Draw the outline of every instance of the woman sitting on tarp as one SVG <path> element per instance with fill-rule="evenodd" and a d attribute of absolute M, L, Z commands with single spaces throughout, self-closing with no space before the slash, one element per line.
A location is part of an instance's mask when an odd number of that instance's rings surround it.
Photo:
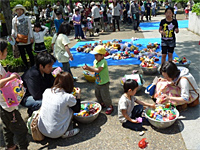
<path fill-rule="evenodd" d="M 170 90 L 168 91 L 172 93 L 165 93 L 166 90 L 161 91 L 161 94 L 163 98 L 161 101 L 166 101 L 171 103 L 177 105 L 177 109 L 181 111 L 186 109 L 188 107 L 186 106 L 193 107 L 199 104 L 199 89 L 197 84 L 193 76 L 190 74 L 188 69 L 184 67 L 181 67 L 177 68 L 177 66 L 172 62 L 165 62 L 162 66 L 160 70 L 160 73 L 163 75 L 164 79 L 162 78 L 160 78 L 158 84 L 157 82 L 156 89 L 159 83 L 159 82 L 166 81 L 171 81 L 177 87 L 179 87 L 175 89 L 174 87 L 174 95 L 171 88 L 171 92 Z M 181 96 L 177 96 L 178 93 Z M 159 93 L 154 93 L 157 94 Z"/>

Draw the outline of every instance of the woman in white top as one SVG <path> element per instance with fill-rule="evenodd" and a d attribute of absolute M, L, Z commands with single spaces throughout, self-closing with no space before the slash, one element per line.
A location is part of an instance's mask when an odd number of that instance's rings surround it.
<path fill-rule="evenodd" d="M 28 35 L 28 39 L 26 43 L 18 42 L 17 45 L 20 52 L 21 57 L 26 67 L 28 68 L 28 63 L 26 57 L 25 49 L 29 57 L 31 65 L 32 67 L 34 64 L 34 57 L 32 51 L 32 43 L 34 42 L 33 37 L 33 31 L 32 29 L 30 20 L 28 16 L 25 16 L 26 9 L 20 4 L 19 4 L 14 7 L 13 12 L 17 14 L 12 20 L 12 31 L 11 35 L 15 38 L 17 38 L 17 35 Z"/>
<path fill-rule="evenodd" d="M 40 111 L 38 122 L 38 127 L 42 134 L 45 136 L 52 138 L 56 138 L 60 137 L 64 138 L 76 135 L 80 130 L 81 129 L 75 128 L 71 128 L 72 124 L 73 110 L 76 112 L 80 112 L 80 88 L 76 88 L 77 98 L 77 99 L 71 94 L 74 88 L 73 78 L 72 77 L 69 73 L 65 72 L 57 75 L 52 88 L 50 89 L 46 89 L 44 93 L 43 94 L 42 105 Z"/>
<path fill-rule="evenodd" d="M 41 31 L 41 27 L 40 23 L 38 21 L 36 24 L 35 22 L 34 29 L 34 34 L 35 48 L 34 52 L 39 53 L 43 51 L 47 51 L 44 43 L 44 37 L 48 30 L 48 27 L 44 26 L 42 26 L 44 29 L 45 30 Z"/>
<path fill-rule="evenodd" d="M 68 39 L 67 35 L 69 35 L 70 31 L 70 26 L 67 22 L 63 22 L 60 26 L 56 37 L 55 35 L 52 40 L 52 43 L 56 43 L 51 47 L 54 47 L 54 55 L 58 61 L 59 62 L 61 62 L 63 66 L 62 68 L 65 72 L 69 72 L 73 77 L 70 67 L 69 60 L 73 61 L 73 57 L 70 51 L 70 48 L 67 46 L 70 44 L 70 40 Z"/>
<path fill-rule="evenodd" d="M 119 24 L 120 16 L 120 12 L 121 8 L 119 3 L 115 0 L 113 0 L 113 4 L 112 2 L 109 7 L 111 7 L 112 11 L 112 16 L 113 28 L 113 32 L 115 32 L 116 31 L 115 26 L 115 21 L 116 19 L 118 30 L 119 32 L 120 30 Z"/>

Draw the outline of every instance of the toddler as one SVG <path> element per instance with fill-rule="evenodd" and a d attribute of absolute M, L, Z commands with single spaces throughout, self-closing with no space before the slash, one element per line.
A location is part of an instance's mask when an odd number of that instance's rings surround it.
<path fill-rule="evenodd" d="M 88 19 L 87 23 L 87 27 L 90 35 L 90 37 L 94 36 L 94 32 L 91 20 L 91 18 L 86 18 Z"/>
<path fill-rule="evenodd" d="M 174 32 L 179 33 L 178 24 L 177 20 L 173 19 L 173 16 L 174 12 L 173 8 L 170 7 L 165 10 L 165 14 L 166 18 L 161 20 L 160 24 L 159 31 L 161 34 L 161 41 L 162 53 L 162 57 L 161 64 L 163 64 L 165 62 L 167 54 L 168 54 L 168 61 L 172 61 L 174 49 L 176 46 L 176 40 Z"/>
<path fill-rule="evenodd" d="M 142 129 L 142 122 L 139 122 L 136 118 L 141 117 L 143 110 L 143 105 L 155 108 L 155 104 L 151 104 L 141 101 L 140 101 L 135 97 L 133 96 L 136 94 L 138 86 L 138 84 L 135 80 L 129 79 L 127 80 L 126 80 L 123 86 L 124 90 L 124 94 L 121 97 L 118 104 L 118 116 L 119 120 L 124 128 L 128 128 L 132 130 L 139 131 L 143 130 Z M 135 107 L 135 102 L 140 105 L 136 105 Z"/>
<path fill-rule="evenodd" d="M 83 66 L 83 69 L 86 70 L 93 72 L 95 72 L 95 79 L 96 77 L 95 86 L 95 95 L 98 101 L 102 106 L 103 108 L 106 107 L 107 107 L 106 114 L 108 115 L 112 113 L 114 108 L 113 109 L 112 102 L 110 97 L 109 86 L 110 82 L 109 81 L 109 75 L 107 62 L 104 58 L 106 51 L 104 47 L 99 45 L 100 46 L 96 46 L 92 52 L 90 52 L 90 53 L 95 55 L 94 66 L 92 67 L 90 67 L 85 64 L 85 66 Z"/>
<path fill-rule="evenodd" d="M 18 148 L 17 145 L 14 144 L 14 134 L 15 136 L 17 141 L 20 149 L 27 149 L 28 145 L 28 141 L 26 136 L 28 131 L 26 126 L 22 118 L 20 113 L 19 113 L 18 108 L 17 106 L 9 107 L 8 107 L 1 94 L 0 95 L 0 111 L 3 127 L 3 132 L 4 140 L 6 145 L 6 149 L 11 150 L 17 149 Z M 0 88 L 4 88 L 3 87 L 7 82 L 12 80 L 16 78 L 18 78 L 16 74 L 12 74 L 10 77 L 4 78 L 3 78 L 6 74 L 6 72 L 0 62 Z M 8 46 L 7 42 L 0 39 L 0 60 L 5 59 L 7 55 L 7 46 Z"/>
<path fill-rule="evenodd" d="M 47 51 L 44 43 L 44 37 L 47 31 L 48 31 L 48 27 L 44 26 L 42 26 L 44 29 L 42 32 L 40 23 L 38 22 L 34 24 L 34 34 L 35 48 L 34 52 L 39 53 L 45 51 Z"/>
<path fill-rule="evenodd" d="M 185 15 L 186 17 L 184 18 L 188 19 L 189 12 L 190 8 L 190 5 L 186 5 L 185 10 Z"/>
<path fill-rule="evenodd" d="M 72 18 L 73 20 L 75 32 L 75 39 L 77 39 L 77 42 L 80 41 L 80 37 L 82 37 L 82 39 L 86 39 L 85 38 L 83 34 L 83 32 L 81 26 L 81 15 L 79 13 L 79 9 L 77 8 L 75 8 L 75 13 Z"/>

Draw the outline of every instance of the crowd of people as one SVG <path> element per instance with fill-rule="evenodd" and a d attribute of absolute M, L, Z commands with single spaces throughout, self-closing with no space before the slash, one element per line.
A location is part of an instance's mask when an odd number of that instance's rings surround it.
<path fill-rule="evenodd" d="M 25 71 L 21 78 L 26 89 L 26 92 L 20 104 L 28 109 L 27 112 L 29 116 L 32 116 L 33 112 L 40 109 L 38 123 L 38 127 L 40 131 L 45 137 L 56 138 L 60 137 L 65 138 L 73 136 L 79 133 L 80 129 L 73 126 L 73 112 L 79 112 L 80 108 L 81 88 L 75 88 L 77 95 L 73 97 L 74 83 L 75 79 L 71 70 L 69 60 L 73 61 L 74 59 L 69 47 L 70 41 L 68 37 L 73 24 L 75 32 L 75 37 L 78 41 L 85 38 L 88 29 L 90 36 L 98 35 L 99 32 L 107 31 L 109 26 L 114 33 L 117 28 L 120 32 L 120 26 L 119 21 L 123 20 L 124 23 L 132 21 L 134 30 L 138 31 L 139 22 L 145 15 L 147 20 L 151 20 L 151 15 L 156 17 L 156 1 L 140 1 L 134 0 L 130 3 L 126 0 L 124 4 L 113 0 L 108 7 L 100 2 L 96 3 L 92 2 L 84 7 L 81 3 L 77 3 L 77 7 L 74 8 L 74 12 L 71 16 L 71 23 L 66 21 L 64 16 L 69 16 L 71 11 L 68 4 L 63 8 L 58 0 L 56 7 L 57 7 L 53 13 L 55 16 L 54 22 L 56 29 L 56 33 L 53 37 L 52 42 L 53 55 L 47 52 L 44 42 L 44 36 L 48 29 L 47 27 L 41 25 L 39 12 L 35 3 L 34 12 L 36 16 L 36 21 L 33 31 L 29 17 L 25 16 L 26 8 L 19 4 L 14 7 L 13 12 L 17 14 L 12 21 L 12 35 L 16 40 L 22 59 L 26 67 Z M 168 6 L 165 11 L 166 18 L 161 21 L 159 31 L 161 35 L 162 57 L 162 61 L 160 73 L 163 77 L 158 80 L 164 80 L 173 81 L 181 90 L 181 95 L 178 97 L 171 97 L 163 93 L 165 102 L 176 102 L 180 111 L 188 106 L 195 106 L 199 99 L 199 95 L 196 91 L 198 87 L 194 78 L 189 72 L 188 68 L 180 69 L 172 62 L 172 57 L 176 44 L 174 32 L 179 33 L 177 20 L 173 19 L 174 9 Z M 139 100 L 134 96 L 139 84 L 133 80 L 128 80 L 123 84 L 124 93 L 121 97 L 118 104 L 118 118 L 124 128 L 128 128 L 132 130 L 139 131 L 143 130 L 143 124 L 135 119 L 142 116 L 143 106 L 155 108 L 155 103 L 150 104 Z M 91 54 L 93 54 L 95 59 L 92 67 L 85 64 L 82 68 L 91 72 L 95 72 L 95 97 L 102 107 L 106 109 L 106 114 L 110 115 L 114 109 L 109 90 L 110 81 L 107 61 L 104 57 L 106 51 L 104 47 L 99 45 L 95 47 Z M 27 128 L 16 106 L 14 107 L 8 107 L 1 94 L 0 97 L 0 108 L 3 127 L 4 140 L 8 150 L 18 149 L 13 140 L 14 135 L 16 136 L 20 149 L 27 149 L 28 145 L 28 141 L 26 137 L 27 132 Z M 19 77 L 14 73 L 10 77 L 4 78 L 6 72 L 0 63 L 0 88 L 3 88 L 7 82 Z M 0 60 L 6 59 L 8 43 L 0 38 Z M 55 78 L 52 74 L 52 67 L 56 60 L 62 63 L 62 70 Z M 47 18 L 51 17 L 51 7 L 49 4 L 46 11 Z M 35 51 L 37 54 L 35 60 L 32 51 L 32 43 L 35 42 Z M 30 69 L 25 54 L 26 51 L 30 59 Z M 168 53 L 168 61 L 165 60 Z M 117 27 L 115 26 L 116 21 Z"/>

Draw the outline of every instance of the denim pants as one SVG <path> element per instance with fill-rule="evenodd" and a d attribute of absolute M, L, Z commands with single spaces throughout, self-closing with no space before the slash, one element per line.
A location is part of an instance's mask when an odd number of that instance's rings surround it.
<path fill-rule="evenodd" d="M 124 128 L 128 128 L 132 130 L 139 131 L 143 130 L 142 129 L 142 123 L 134 123 L 127 120 L 127 121 L 122 124 L 122 125 Z M 139 117 L 141 117 L 143 110 L 143 106 L 141 105 L 136 105 L 132 111 L 132 114 L 131 119 L 135 119 Z"/>
<path fill-rule="evenodd" d="M 16 138 L 17 143 L 18 142 L 20 150 L 21 149 L 27 149 L 28 145 L 27 134 L 28 130 L 25 123 L 24 122 L 21 116 L 21 115 L 18 110 L 13 110 L 12 112 L 8 112 L 5 110 L 0 106 L 0 111 L 2 122 L 3 130 L 3 134 L 5 143 L 8 148 L 14 146 L 14 135 Z"/>
<path fill-rule="evenodd" d="M 63 71 L 68 72 L 70 73 L 73 78 L 73 75 L 71 71 L 69 62 L 65 62 L 67 63 L 62 63 L 63 67 L 62 68 Z"/>
<path fill-rule="evenodd" d="M 83 33 L 81 26 L 82 25 L 74 25 L 75 32 L 75 36 L 76 38 L 81 37 L 83 40 L 84 36 Z"/>
<path fill-rule="evenodd" d="M 134 30 L 138 30 L 139 24 L 140 23 L 139 20 L 139 13 L 135 13 L 137 14 L 133 14 L 132 19 L 133 17 L 133 26 Z"/>
<path fill-rule="evenodd" d="M 27 107 L 28 108 L 28 112 L 29 116 L 32 115 L 33 111 L 39 110 L 41 106 L 42 102 L 42 100 L 36 100 L 32 97 L 34 96 L 30 96 L 28 97 L 26 98 L 28 99 L 24 99 L 21 103 L 21 105 Z"/>

